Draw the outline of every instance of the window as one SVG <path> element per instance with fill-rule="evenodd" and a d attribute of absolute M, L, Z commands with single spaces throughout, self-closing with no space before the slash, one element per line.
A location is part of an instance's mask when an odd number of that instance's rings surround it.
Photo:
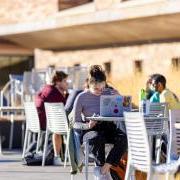
<path fill-rule="evenodd" d="M 69 9 L 70 8 L 85 4 L 91 2 L 93 2 L 93 0 L 59 0 L 58 3 L 59 10 Z"/>
<path fill-rule="evenodd" d="M 180 57 L 176 57 L 172 58 L 172 68 L 176 70 L 180 70 Z"/>
<path fill-rule="evenodd" d="M 76 63 L 75 62 L 74 67 L 79 67 L 80 65 L 80 63 Z"/>
<path fill-rule="evenodd" d="M 108 75 L 112 74 L 111 73 L 111 62 L 106 62 L 105 64 L 104 62 L 104 67 L 107 74 Z"/>
<path fill-rule="evenodd" d="M 141 73 L 142 71 L 142 60 L 135 60 L 134 63 L 134 69 L 135 73 Z"/>

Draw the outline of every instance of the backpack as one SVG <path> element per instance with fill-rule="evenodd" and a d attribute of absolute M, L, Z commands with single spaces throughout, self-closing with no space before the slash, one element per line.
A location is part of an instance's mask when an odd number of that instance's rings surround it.
<path fill-rule="evenodd" d="M 118 166 L 112 166 L 110 170 L 111 175 L 113 180 L 124 180 L 125 178 L 126 169 L 128 157 L 128 155 L 126 151 L 121 158 L 119 162 Z M 147 174 L 143 172 L 136 170 L 135 173 L 135 179 L 138 180 L 146 180 L 147 176 Z"/>
<path fill-rule="evenodd" d="M 121 158 L 119 162 L 118 166 L 112 166 L 110 170 L 111 175 L 113 180 L 124 180 L 126 171 L 127 159 L 128 156 L 126 151 Z"/>
<path fill-rule="evenodd" d="M 41 153 L 37 153 L 35 152 L 36 142 L 33 143 L 29 145 L 31 146 L 29 146 L 27 152 L 26 150 L 25 156 L 22 160 L 22 164 L 24 165 L 31 166 L 38 166 L 42 165 L 42 157 L 43 155 L 41 151 Z M 51 142 L 48 146 L 46 156 L 45 165 L 53 165 L 54 153 L 53 146 Z"/>

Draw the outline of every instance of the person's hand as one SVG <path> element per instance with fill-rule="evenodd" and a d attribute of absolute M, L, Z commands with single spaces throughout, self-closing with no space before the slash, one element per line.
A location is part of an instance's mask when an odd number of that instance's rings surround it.
<path fill-rule="evenodd" d="M 96 121 L 90 120 L 89 123 L 89 127 L 90 129 L 94 127 L 97 123 Z"/>

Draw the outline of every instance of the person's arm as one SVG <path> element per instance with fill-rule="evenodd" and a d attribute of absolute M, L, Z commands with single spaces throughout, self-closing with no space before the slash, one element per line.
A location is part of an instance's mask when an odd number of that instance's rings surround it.
<path fill-rule="evenodd" d="M 160 102 L 163 103 L 167 103 L 169 108 L 173 107 L 172 106 L 172 100 L 171 96 L 167 93 L 164 93 L 160 95 Z"/>
<path fill-rule="evenodd" d="M 81 96 L 78 96 L 75 101 L 73 109 L 74 122 L 74 126 L 72 126 L 76 129 L 80 129 L 84 130 L 89 129 L 89 123 L 86 123 L 82 121 L 82 117 L 81 115 L 83 111 L 82 98 Z"/>
<path fill-rule="evenodd" d="M 75 91 L 71 92 L 72 93 L 68 96 L 65 106 L 66 113 L 69 115 L 73 108 L 74 102 L 77 96 L 81 91 L 79 90 L 73 90 Z"/>

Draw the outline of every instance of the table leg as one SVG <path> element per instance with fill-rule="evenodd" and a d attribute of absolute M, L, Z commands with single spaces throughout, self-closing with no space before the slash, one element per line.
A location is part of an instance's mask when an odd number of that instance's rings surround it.
<path fill-rule="evenodd" d="M 10 117 L 11 126 L 10 127 L 10 131 L 9 144 L 9 149 L 11 150 L 12 149 L 13 141 L 13 135 L 14 131 L 13 133 L 14 129 L 14 114 L 11 114 Z"/>

